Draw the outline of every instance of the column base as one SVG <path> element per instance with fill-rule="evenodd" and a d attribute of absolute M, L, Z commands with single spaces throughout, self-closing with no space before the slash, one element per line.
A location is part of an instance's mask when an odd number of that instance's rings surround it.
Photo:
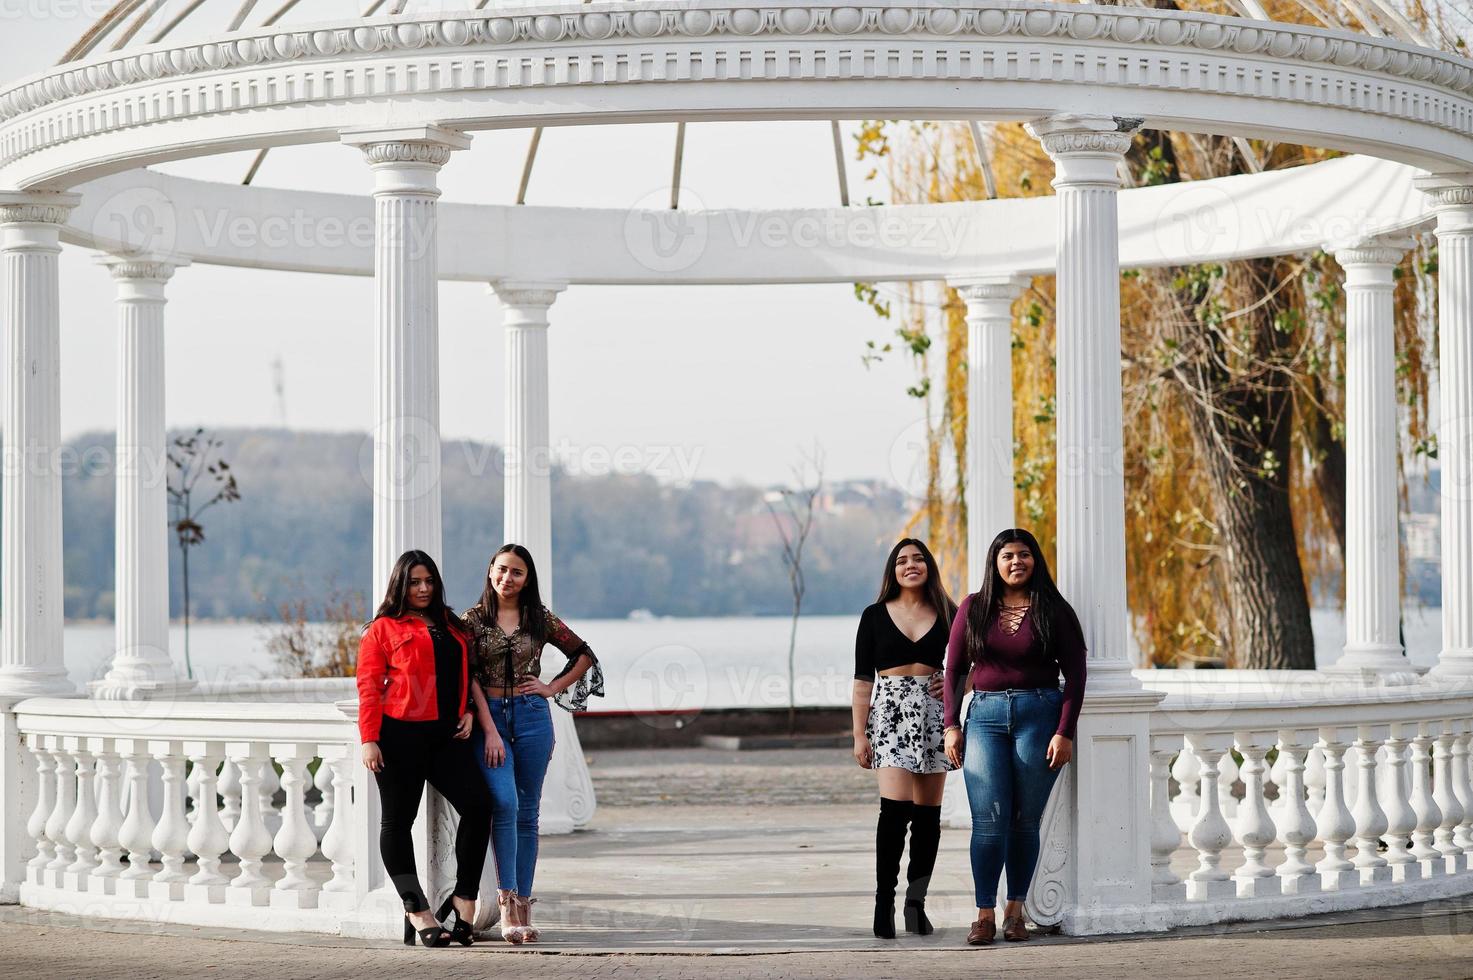
<path fill-rule="evenodd" d="M 98 700 L 117 700 L 134 701 L 167 700 L 194 693 L 199 685 L 195 679 L 182 679 L 175 677 L 124 676 L 114 677 L 111 673 L 102 679 L 88 683 L 88 697 Z"/>
<path fill-rule="evenodd" d="M 0 696 L 8 700 L 35 697 L 69 697 L 78 695 L 78 691 L 68 678 L 64 670 L 47 670 L 13 666 L 0 669 Z"/>
<path fill-rule="evenodd" d="M 1428 679 L 1437 679 L 1473 681 L 1473 650 L 1453 649 L 1445 649 L 1440 653 L 1438 661 L 1427 674 Z"/>
<path fill-rule="evenodd" d="M 1320 673 L 1339 679 L 1359 681 L 1363 686 L 1401 686 L 1415 684 L 1421 682 L 1421 673 L 1409 661 L 1400 647 L 1372 647 L 1354 648 L 1346 647 L 1341 657 L 1335 662 L 1320 669 Z"/>

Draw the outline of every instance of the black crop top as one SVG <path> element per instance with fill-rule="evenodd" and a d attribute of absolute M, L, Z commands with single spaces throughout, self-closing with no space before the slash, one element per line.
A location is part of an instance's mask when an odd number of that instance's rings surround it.
<path fill-rule="evenodd" d="M 883 603 L 876 603 L 866 608 L 861 616 L 856 639 L 855 666 L 855 679 L 873 681 L 878 671 L 914 664 L 922 664 L 941 670 L 944 665 L 948 636 L 948 625 L 940 614 L 932 627 L 918 641 L 911 641 L 896 624 Z"/>

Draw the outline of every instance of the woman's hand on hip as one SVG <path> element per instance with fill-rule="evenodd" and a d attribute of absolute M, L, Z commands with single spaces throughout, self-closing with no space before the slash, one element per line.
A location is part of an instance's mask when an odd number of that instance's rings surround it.
<path fill-rule="evenodd" d="M 936 671 L 929 675 L 928 692 L 931 697 L 937 700 L 944 700 L 945 690 L 944 672 L 940 671 Z"/>
<path fill-rule="evenodd" d="M 384 764 L 382 752 L 377 742 L 365 742 L 361 748 L 361 755 L 363 763 L 368 770 L 375 773 L 382 771 Z"/>
<path fill-rule="evenodd" d="M 873 769 L 873 750 L 869 738 L 865 735 L 856 735 L 854 739 L 853 753 L 856 760 L 863 769 Z"/>
<path fill-rule="evenodd" d="M 547 698 L 552 698 L 556 692 L 547 684 L 543 682 L 538 678 L 529 676 L 521 679 L 515 688 L 517 695 L 537 695 Z"/>
<path fill-rule="evenodd" d="M 470 712 L 466 712 L 460 717 L 454 737 L 456 739 L 463 740 L 469 738 L 473 727 L 474 715 Z"/>
<path fill-rule="evenodd" d="M 495 726 L 486 726 L 484 732 L 484 739 L 483 758 L 486 766 L 492 768 L 498 768 L 504 764 L 506 756 L 504 744 Z"/>
<path fill-rule="evenodd" d="M 954 767 L 961 767 L 963 760 L 964 739 L 962 731 L 958 726 L 946 730 L 944 738 L 944 749 L 946 757 Z"/>
<path fill-rule="evenodd" d="M 1072 760 L 1073 741 L 1063 735 L 1055 734 L 1050 741 L 1046 751 L 1046 759 L 1050 769 L 1057 770 Z"/>

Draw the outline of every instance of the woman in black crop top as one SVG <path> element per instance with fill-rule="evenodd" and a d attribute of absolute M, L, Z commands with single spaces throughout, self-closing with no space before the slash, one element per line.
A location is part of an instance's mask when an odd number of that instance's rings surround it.
<path fill-rule="evenodd" d="M 942 672 L 950 626 L 956 607 L 946 592 L 933 556 L 921 540 L 906 537 L 893 548 L 885 568 L 878 600 L 862 613 L 857 635 L 853 706 L 855 758 L 862 767 L 875 770 L 881 795 L 876 838 L 876 893 L 873 933 L 880 938 L 894 938 L 894 900 L 907 826 L 912 829 L 904 917 L 906 931 L 927 935 L 934 931 L 924 912 L 924 902 L 939 846 L 941 805 L 946 772 L 954 768 L 944 754 Z"/>

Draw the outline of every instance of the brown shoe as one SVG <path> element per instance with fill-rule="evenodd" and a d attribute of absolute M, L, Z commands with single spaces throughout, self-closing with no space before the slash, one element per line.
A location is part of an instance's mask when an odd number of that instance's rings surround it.
<path fill-rule="evenodd" d="M 1003 936 L 1006 941 L 1026 941 L 1031 938 L 1023 916 L 1016 917 L 1005 917 L 1003 925 Z"/>
<path fill-rule="evenodd" d="M 993 943 L 996 935 L 996 924 L 994 919 L 979 919 L 973 923 L 966 939 L 968 945 L 989 945 Z"/>

